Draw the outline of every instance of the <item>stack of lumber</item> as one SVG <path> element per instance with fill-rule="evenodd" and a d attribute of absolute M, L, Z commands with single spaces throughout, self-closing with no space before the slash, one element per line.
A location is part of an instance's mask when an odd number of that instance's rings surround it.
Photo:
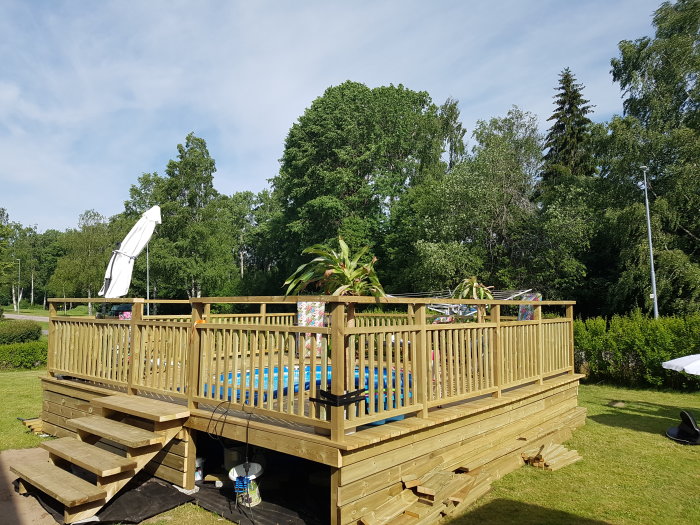
<path fill-rule="evenodd" d="M 42 425 L 43 427 L 43 422 L 41 418 L 35 418 L 25 419 L 19 418 L 23 425 L 26 427 L 32 432 L 36 434 L 40 434 L 43 432 Z"/>
<path fill-rule="evenodd" d="M 375 510 L 362 517 L 359 522 L 365 525 L 421 525 L 436 522 L 445 517 L 464 510 L 475 501 L 489 491 L 494 478 L 489 469 L 480 469 L 472 473 L 462 473 L 439 471 L 433 471 L 423 476 L 407 475 L 402 478 L 403 490 Z M 509 463 L 522 465 L 518 456 L 510 456 Z"/>
<path fill-rule="evenodd" d="M 530 449 L 523 452 L 521 456 L 525 463 L 535 467 L 550 471 L 554 471 L 576 462 L 582 459 L 576 450 L 570 450 L 562 445 L 554 443 L 550 443 L 534 449 Z"/>
<path fill-rule="evenodd" d="M 578 378 L 561 377 L 542 385 L 533 385 L 505 393 L 499 398 L 484 398 L 457 406 L 430 411 L 427 419 L 410 418 L 358 432 L 358 439 L 368 439 L 382 433 L 394 432 L 391 436 L 344 453 L 342 466 L 333 481 L 338 525 L 373 524 L 407 525 L 437 523 L 448 515 L 464 512 L 477 499 L 488 491 L 492 483 L 523 465 L 522 452 L 553 443 L 562 443 L 572 438 L 572 430 L 584 424 L 586 410 L 577 404 Z"/>

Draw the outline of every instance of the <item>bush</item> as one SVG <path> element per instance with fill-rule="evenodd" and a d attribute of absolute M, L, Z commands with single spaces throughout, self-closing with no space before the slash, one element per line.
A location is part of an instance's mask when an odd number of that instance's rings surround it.
<path fill-rule="evenodd" d="M 592 379 L 598 379 L 626 386 L 646 386 L 693 390 L 700 389 L 700 377 L 663 369 L 662 362 L 686 355 L 700 353 L 700 314 L 695 314 L 684 317 L 663 317 L 655 320 L 644 317 L 638 310 L 627 316 L 614 316 L 610 321 L 600 318 L 592 318 L 584 321 L 576 320 L 574 324 L 575 352 L 577 368 L 588 373 Z"/>
<path fill-rule="evenodd" d="M 28 342 L 0 345 L 0 369 L 15 368 L 33 368 L 45 365 L 47 361 L 48 342 L 44 341 L 31 341 Z"/>
<path fill-rule="evenodd" d="M 26 320 L 12 320 L 0 322 L 0 345 L 38 340 L 41 335 L 41 327 L 37 322 Z"/>

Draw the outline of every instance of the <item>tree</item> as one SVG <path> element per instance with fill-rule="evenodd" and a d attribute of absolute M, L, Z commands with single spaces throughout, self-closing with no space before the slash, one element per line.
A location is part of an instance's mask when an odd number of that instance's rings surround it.
<path fill-rule="evenodd" d="M 700 33 L 700 0 L 678 0 L 674 2 L 664 2 L 654 14 L 653 21 L 656 31 L 654 39 L 645 36 L 634 41 L 624 40 L 619 44 L 620 56 L 611 60 L 613 80 L 619 83 L 626 97 L 624 104 L 625 114 L 636 118 L 647 128 L 665 130 L 681 127 L 687 127 L 696 131 L 700 130 Z"/>
<path fill-rule="evenodd" d="M 521 232 L 535 217 L 535 208 L 530 199 L 542 157 L 541 140 L 534 116 L 513 107 L 505 117 L 479 122 L 473 134 L 476 143 L 470 154 L 441 177 L 427 178 L 409 190 L 397 206 L 391 220 L 386 249 L 387 271 L 381 275 L 389 287 L 403 292 L 453 289 L 465 275 L 480 275 L 486 281 L 499 286 L 524 286 L 531 277 L 522 262 L 529 248 Z"/>
<path fill-rule="evenodd" d="M 113 247 L 117 241 L 110 230 L 106 218 L 93 210 L 88 210 L 79 216 L 78 230 L 68 230 L 62 238 L 65 254 L 58 261 L 54 272 L 49 281 L 49 287 L 55 296 L 68 294 L 74 296 L 94 297 L 102 285 L 105 272 Z M 90 302 L 88 308 L 91 314 L 92 305 Z"/>
<path fill-rule="evenodd" d="M 316 99 L 292 127 L 287 137 L 279 175 L 272 180 L 275 197 L 280 199 L 281 219 L 274 224 L 284 231 L 277 237 L 285 241 L 279 259 L 281 265 L 293 268 L 301 247 L 329 242 L 341 235 L 352 249 L 367 246 L 374 250 L 381 248 L 383 235 L 394 207 L 409 188 L 424 180 L 444 173 L 446 168 L 441 156 L 445 147 L 450 147 L 451 159 L 457 159 L 464 146 L 458 145 L 464 134 L 457 120 L 456 103 L 448 102 L 441 112 L 426 92 L 416 92 L 399 85 L 371 89 L 362 84 L 348 81 L 338 86 L 328 88 L 322 96 Z"/>
<path fill-rule="evenodd" d="M 217 250 L 215 237 L 210 235 L 217 223 L 216 210 L 219 206 L 219 195 L 213 185 L 213 175 L 216 171 L 215 162 L 211 157 L 204 140 L 190 133 L 183 144 L 177 146 L 177 160 L 169 160 L 164 178 L 155 173 L 142 175 L 137 184 L 130 189 L 130 200 L 125 203 L 125 213 L 134 218 L 154 204 L 159 204 L 161 208 L 162 223 L 156 231 L 150 247 L 152 284 L 160 297 L 194 297 L 201 296 L 203 288 L 212 269 L 212 250 Z M 230 256 L 227 264 L 233 264 Z"/>
<path fill-rule="evenodd" d="M 599 214 L 601 225 L 599 238 L 594 241 L 594 247 L 607 247 L 608 258 L 597 262 L 592 278 L 608 280 L 610 312 L 623 311 L 636 304 L 651 310 L 648 250 L 644 229 L 637 228 L 635 220 L 644 225 L 642 194 L 639 188 L 642 166 L 647 166 L 657 278 L 657 288 L 660 311 L 666 314 L 686 312 L 697 308 L 697 298 L 700 294 L 700 204 L 700 178 L 697 174 L 700 156 L 700 2 L 696 0 L 679 0 L 674 3 L 664 2 L 654 14 L 655 36 L 619 43 L 620 55 L 612 60 L 613 79 L 619 83 L 626 97 L 624 102 L 625 116 L 614 118 L 607 127 L 607 133 L 600 137 L 598 160 L 601 178 Z M 616 273 L 608 275 L 612 260 Z M 629 234 L 620 236 L 621 231 Z"/>
<path fill-rule="evenodd" d="M 594 169 L 594 164 L 590 141 L 590 129 L 592 121 L 586 116 L 591 113 L 593 107 L 582 95 L 583 85 L 575 82 L 577 81 L 568 66 L 561 73 L 555 101 L 556 107 L 555 111 L 547 121 L 554 121 L 548 132 L 544 145 L 547 151 L 544 157 L 544 164 L 542 172 L 542 181 L 545 186 L 556 184 L 561 178 L 593 175 Z"/>
<path fill-rule="evenodd" d="M 4 286 L 10 283 L 11 281 L 12 270 L 14 266 L 14 262 L 11 257 L 9 248 L 11 235 L 12 231 L 9 225 L 9 216 L 4 208 L 0 208 L 0 285 Z"/>

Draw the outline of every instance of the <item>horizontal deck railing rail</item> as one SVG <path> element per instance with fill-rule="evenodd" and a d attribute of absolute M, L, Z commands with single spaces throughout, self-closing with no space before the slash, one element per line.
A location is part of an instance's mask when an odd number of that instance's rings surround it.
<path fill-rule="evenodd" d="M 489 394 L 497 397 L 505 389 L 573 371 L 573 303 L 565 301 L 439 301 L 473 306 L 477 313 L 470 318 L 439 318 L 436 325 L 428 311 L 429 298 L 314 297 L 302 299 L 325 303 L 325 326 L 297 326 L 297 297 L 236 297 L 228 298 L 197 298 L 186 302 L 192 310 L 190 315 L 144 315 L 144 299 L 117 300 L 133 303 L 130 319 L 102 319 L 57 315 L 56 305 L 65 301 L 87 303 L 87 299 L 50 299 L 49 342 L 49 373 L 115 386 L 132 393 L 148 392 L 186 399 L 190 407 L 224 405 L 330 433 L 332 440 L 341 441 L 346 432 L 357 427 L 411 414 L 425 417 L 431 408 Z M 515 320 L 511 312 L 522 304 L 531 309 L 527 320 Z M 253 313 L 217 313 L 236 304 Z M 558 310 L 559 314 L 543 316 L 543 308 Z M 357 311 L 370 305 L 372 312 Z M 509 316 L 500 317 L 504 307 Z M 267 309 L 276 304 L 274 313 Z"/>

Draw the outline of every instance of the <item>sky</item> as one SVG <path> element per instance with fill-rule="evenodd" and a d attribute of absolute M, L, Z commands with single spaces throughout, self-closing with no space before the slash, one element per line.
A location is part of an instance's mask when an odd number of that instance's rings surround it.
<path fill-rule="evenodd" d="M 595 109 L 593 120 L 604 121 L 622 112 L 622 94 L 610 75 L 610 59 L 618 55 L 618 42 L 653 35 L 652 17 L 662 0 L 402 0 L 278 0 L 102 1 L 0 0 L 0 208 L 5 208 L 11 221 L 43 230 L 76 228 L 80 214 L 92 208 L 107 218 L 122 211 L 131 187 L 142 173 L 164 172 L 168 161 L 177 157 L 177 147 L 191 131 L 205 140 L 218 168 L 213 183 L 221 194 L 268 189 L 270 179 L 277 174 L 286 136 L 291 126 L 326 89 L 350 79 L 374 87 L 391 84 L 428 92 L 437 105 L 451 97 L 458 100 L 463 123 L 471 134 L 477 121 L 505 115 L 513 104 L 538 116 L 542 132 L 546 132 L 560 71 L 569 66 Z"/>

